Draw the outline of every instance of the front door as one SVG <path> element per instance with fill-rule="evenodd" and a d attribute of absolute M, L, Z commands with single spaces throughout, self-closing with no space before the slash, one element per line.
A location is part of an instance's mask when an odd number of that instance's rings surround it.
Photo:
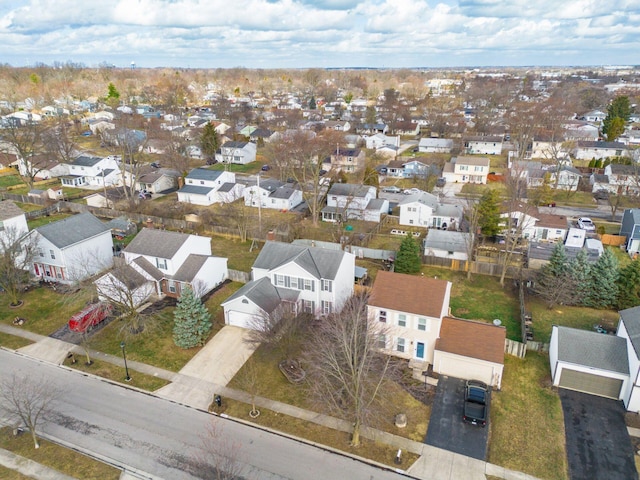
<path fill-rule="evenodd" d="M 424 343 L 422 342 L 417 342 L 416 353 L 416 357 L 420 359 L 424 359 Z"/>

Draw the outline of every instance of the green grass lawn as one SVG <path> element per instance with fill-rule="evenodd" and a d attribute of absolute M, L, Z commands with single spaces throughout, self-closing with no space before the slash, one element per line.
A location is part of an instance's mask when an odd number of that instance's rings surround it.
<path fill-rule="evenodd" d="M 125 369 L 108 362 L 92 359 L 92 365 L 86 365 L 86 355 L 75 355 L 76 362 L 72 363 L 71 359 L 65 359 L 64 365 L 78 370 L 118 382 L 125 383 L 126 374 Z M 134 387 L 152 392 L 170 383 L 164 379 L 134 371 L 130 371 L 131 380 L 126 384 Z"/>
<path fill-rule="evenodd" d="M 43 335 L 49 335 L 64 325 L 74 313 L 80 311 L 90 297 L 90 292 L 82 292 L 72 295 L 66 295 L 45 287 L 35 287 L 19 296 L 24 303 L 20 308 L 9 308 L 9 298 L 5 295 L 0 296 L 0 321 L 11 326 L 14 317 L 19 316 L 26 319 L 26 323 L 21 328 Z"/>
<path fill-rule="evenodd" d="M 488 457 L 489 462 L 511 469 L 524 472 L 542 479 L 556 479 L 563 480 L 568 478 L 568 470 L 566 460 L 564 422 L 560 400 L 556 392 L 550 388 L 551 381 L 548 356 L 529 352 L 523 361 L 506 354 L 502 387 L 502 391 L 493 391 L 490 418 L 490 437 Z"/>
<path fill-rule="evenodd" d="M 14 350 L 15 350 L 33 343 L 31 340 L 26 339 L 22 337 L 17 336 L 0 332 L 0 346 Z"/>
<path fill-rule="evenodd" d="M 240 173 L 256 173 L 260 171 L 262 166 L 260 162 L 255 161 L 244 165 L 238 164 L 228 164 L 218 163 L 208 168 L 213 170 L 217 170 L 222 171 L 227 170 L 231 172 Z"/>
<path fill-rule="evenodd" d="M 41 226 L 67 218 L 73 215 L 69 213 L 56 213 L 48 216 L 42 216 L 34 219 L 30 219 L 27 223 L 30 230 L 32 230 Z"/>
<path fill-rule="evenodd" d="M 423 266 L 422 271 L 423 275 L 451 281 L 453 283 L 450 303 L 452 316 L 465 319 L 482 320 L 489 322 L 499 318 L 507 330 L 507 337 L 516 340 L 520 340 L 519 304 L 516 291 L 512 288 L 512 282 L 507 281 L 504 288 L 500 286 L 498 277 L 474 275 L 471 281 L 467 281 L 466 274 L 444 269 Z"/>
<path fill-rule="evenodd" d="M 119 479 L 121 472 L 120 470 L 81 454 L 75 451 L 44 440 L 40 441 L 41 445 L 39 449 L 35 449 L 30 435 L 26 433 L 17 436 L 13 436 L 9 427 L 0 429 L 0 448 L 8 450 L 18 455 L 25 457 L 42 464 L 75 478 L 90 480 L 115 480 Z M 16 476 L 3 476 L 3 470 L 0 470 L 0 477 L 4 479 L 9 478 L 21 479 L 28 477 Z"/>
<path fill-rule="evenodd" d="M 146 328 L 142 333 L 135 335 L 126 332 L 121 321 L 116 319 L 95 335 L 90 345 L 93 349 L 113 355 L 121 355 L 120 341 L 126 341 L 127 358 L 133 360 L 142 362 L 172 371 L 179 371 L 201 348 L 195 348 L 184 350 L 177 347 L 173 341 L 173 312 L 176 307 L 166 307 L 149 320 Z M 209 338 L 215 335 L 224 325 L 223 312 L 219 304 L 243 285 L 239 283 L 231 282 L 224 285 L 207 300 L 206 305 L 212 315 L 214 325 Z"/>
<path fill-rule="evenodd" d="M 23 182 L 22 178 L 18 175 L 10 174 L 12 175 L 4 175 L 0 176 L 0 189 L 4 189 L 5 188 L 22 184 Z"/>
<path fill-rule="evenodd" d="M 260 251 L 262 244 L 250 251 L 252 241 L 241 242 L 239 238 L 216 235 L 212 235 L 211 245 L 213 255 L 221 256 L 228 258 L 228 268 L 236 270 L 240 270 L 246 272 L 250 272 L 252 266 Z"/>

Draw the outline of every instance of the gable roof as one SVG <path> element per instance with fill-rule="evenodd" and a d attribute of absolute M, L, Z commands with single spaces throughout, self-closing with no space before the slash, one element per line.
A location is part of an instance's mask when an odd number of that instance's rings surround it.
<path fill-rule="evenodd" d="M 191 235 L 171 231 L 143 228 L 125 249 L 124 252 L 168 259 L 172 258 L 187 240 Z"/>
<path fill-rule="evenodd" d="M 250 281 L 225 300 L 221 305 L 223 306 L 238 298 L 245 297 L 254 303 L 267 313 L 273 312 L 280 304 L 283 300 L 290 301 L 296 301 L 300 292 L 290 289 L 278 288 L 272 285 L 268 277 L 263 277 L 257 280 Z"/>
<path fill-rule="evenodd" d="M 635 351 L 637 357 L 640 358 L 640 306 L 630 308 L 620 311 L 620 319 L 623 323 L 628 334 L 631 343 Z"/>
<path fill-rule="evenodd" d="M 365 197 L 369 192 L 371 188 L 376 188 L 368 185 L 346 184 L 338 183 L 334 183 L 331 187 L 328 193 L 330 195 L 337 195 L 353 197 Z"/>
<path fill-rule="evenodd" d="M 62 220 L 44 225 L 35 229 L 39 234 L 58 248 L 62 249 L 86 240 L 105 232 L 110 232 L 110 228 L 90 213 L 87 212 L 69 217 Z"/>
<path fill-rule="evenodd" d="M 149 281 L 146 278 L 132 267 L 126 264 L 124 264 L 119 267 L 113 270 L 109 274 L 111 275 L 122 283 L 128 290 L 133 290 L 143 285 Z"/>
<path fill-rule="evenodd" d="M 397 205 L 401 206 L 409 204 L 418 203 L 428 206 L 435 210 L 438 205 L 438 198 L 434 195 L 430 193 L 426 192 L 421 192 L 412 194 L 402 199 Z"/>
<path fill-rule="evenodd" d="M 4 200 L 0 202 L 0 221 L 2 221 L 24 215 L 24 211 L 19 207 L 11 200 Z"/>
<path fill-rule="evenodd" d="M 272 270 L 288 263 L 293 262 L 300 266 L 316 278 L 329 279 L 335 279 L 336 275 L 345 255 L 344 251 L 332 250 L 316 247 L 309 247 L 285 243 L 268 241 L 264 246 L 254 263 L 253 268 Z"/>
<path fill-rule="evenodd" d="M 81 155 L 73 160 L 72 165 L 81 166 L 86 166 L 90 167 L 95 165 L 104 159 L 100 157 Z"/>
<path fill-rule="evenodd" d="M 459 156 L 458 157 L 452 158 L 451 162 L 459 165 L 482 166 L 490 167 L 490 162 L 489 158 L 485 157 L 460 156 Z"/>
<path fill-rule="evenodd" d="M 190 171 L 186 178 L 188 179 L 201 180 L 205 180 L 212 181 L 217 179 L 223 172 L 219 170 L 213 170 L 205 168 L 197 168 Z"/>
<path fill-rule="evenodd" d="M 626 339 L 621 337 L 561 326 L 554 326 L 558 333 L 558 360 L 574 364 L 620 373 L 629 374 Z"/>
<path fill-rule="evenodd" d="M 478 359 L 500 364 L 504 364 L 504 349 L 506 334 L 506 328 L 502 326 L 497 326 L 487 323 L 450 317 L 445 317 L 442 321 L 440 332 L 440 338 L 436 339 L 435 349 L 441 351 Z"/>
<path fill-rule="evenodd" d="M 184 282 L 191 282 L 195 277 L 210 256 L 198 254 L 190 254 L 172 277 L 173 280 Z"/>
<path fill-rule="evenodd" d="M 368 304 L 372 306 L 436 318 L 440 318 L 443 309 L 446 296 L 451 287 L 450 282 L 429 277 L 424 277 L 385 271 L 378 271 Z"/>
<path fill-rule="evenodd" d="M 427 236 L 424 241 L 424 247 L 425 251 L 428 249 L 444 250 L 449 251 L 467 253 L 468 251 L 468 242 L 473 235 L 470 233 L 433 229 L 429 229 Z"/>

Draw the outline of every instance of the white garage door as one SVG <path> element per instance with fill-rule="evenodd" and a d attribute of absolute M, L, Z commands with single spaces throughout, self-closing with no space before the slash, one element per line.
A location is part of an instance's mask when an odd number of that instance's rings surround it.
<path fill-rule="evenodd" d="M 490 385 L 493 384 L 493 367 L 484 363 L 476 362 L 473 358 L 455 356 L 441 355 L 439 363 L 439 373 L 441 374 L 464 379 L 473 379 L 482 381 Z"/>
<path fill-rule="evenodd" d="M 245 313 L 236 311 L 228 311 L 228 324 L 234 326 L 245 328 L 249 328 L 249 324 L 251 316 Z"/>
<path fill-rule="evenodd" d="M 615 399 L 619 398 L 621 388 L 623 384 L 623 380 L 603 376 L 574 370 L 563 367 L 561 375 L 559 386 L 563 388 Z"/>

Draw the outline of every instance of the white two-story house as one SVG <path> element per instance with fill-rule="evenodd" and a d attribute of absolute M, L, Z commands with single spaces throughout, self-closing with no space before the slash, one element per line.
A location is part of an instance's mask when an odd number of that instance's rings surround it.
<path fill-rule="evenodd" d="M 70 284 L 82 280 L 111 267 L 113 263 L 113 242 L 110 228 L 90 213 L 81 213 L 34 229 L 28 234 L 34 236 L 33 240 L 36 250 L 33 255 L 33 274 L 38 278 L 48 282 L 56 282 Z"/>
<path fill-rule="evenodd" d="M 366 185 L 348 184 L 334 183 L 327 194 L 327 206 L 321 210 L 322 221 L 333 222 L 338 222 L 353 219 L 379 222 L 382 215 L 388 213 L 389 206 L 388 200 L 376 198 L 377 194 L 377 187 Z"/>
<path fill-rule="evenodd" d="M 67 164 L 69 173 L 60 177 L 63 186 L 83 188 L 90 187 L 103 187 L 118 186 L 122 185 L 122 178 L 120 168 L 116 158 L 112 156 L 104 157 L 98 157 L 82 155 L 74 159 L 73 163 Z"/>
<path fill-rule="evenodd" d="M 458 228 L 462 219 L 463 211 L 462 207 L 458 205 L 440 204 L 436 196 L 426 192 L 408 195 L 399 202 L 400 214 L 399 224 L 403 225 L 423 227 L 429 228 L 454 229 Z"/>
<path fill-rule="evenodd" d="M 250 142 L 228 141 L 223 144 L 220 149 L 220 152 L 215 155 L 215 159 L 221 163 L 234 164 L 247 164 L 255 161 L 256 157 L 257 147 L 255 143 Z"/>
<path fill-rule="evenodd" d="M 458 156 L 453 158 L 445 164 L 443 171 L 443 176 L 447 182 L 456 183 L 477 183 L 486 184 L 490 166 L 490 160 L 485 157 Z"/>
<path fill-rule="evenodd" d="M 232 202 L 239 198 L 242 194 L 244 187 L 235 181 L 235 173 L 204 168 L 196 168 L 190 172 L 185 179 L 185 184 L 177 193 L 178 197 L 178 201 L 198 205 L 207 206 L 216 203 L 227 203 Z"/>
<path fill-rule="evenodd" d="M 258 176 L 258 182 L 254 185 L 246 187 L 243 194 L 246 207 L 248 206 L 273 209 L 283 211 L 288 211 L 302 203 L 303 199 L 302 191 L 294 184 L 286 183 L 273 179 L 266 179 L 260 180 Z"/>
<path fill-rule="evenodd" d="M 11 200 L 0 201 L 0 255 L 5 248 L 9 249 L 17 243 L 28 231 L 28 227 L 24 211 L 20 208 Z"/>
<path fill-rule="evenodd" d="M 163 230 L 143 228 L 123 251 L 124 264 L 95 281 L 99 296 L 117 298 L 123 294 L 123 286 L 135 285 L 136 304 L 141 303 L 151 295 L 166 296 L 178 298 L 185 286 L 189 286 L 199 298 L 203 296 L 228 278 L 227 258 L 212 256 L 211 238 Z"/>
<path fill-rule="evenodd" d="M 340 311 L 347 299 L 352 296 L 354 290 L 355 256 L 349 252 L 275 242 L 267 242 L 258 256 L 252 268 L 252 280 L 222 303 L 226 324 L 247 328 L 256 328 L 256 323 L 282 306 L 298 313 L 304 312 L 318 317 Z"/>
<path fill-rule="evenodd" d="M 464 139 L 464 149 L 467 154 L 478 155 L 500 155 L 502 151 L 503 138 L 499 136 L 471 136 Z"/>

